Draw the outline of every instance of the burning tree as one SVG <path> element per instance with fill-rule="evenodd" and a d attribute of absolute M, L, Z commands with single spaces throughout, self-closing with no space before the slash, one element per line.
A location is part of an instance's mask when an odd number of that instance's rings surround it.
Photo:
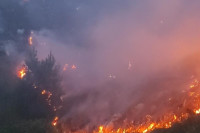
<path fill-rule="evenodd" d="M 28 80 L 32 85 L 35 89 L 39 89 L 40 93 L 47 96 L 48 104 L 53 106 L 53 110 L 55 111 L 60 107 L 61 103 L 61 101 L 60 96 L 63 94 L 61 88 L 61 77 L 59 73 L 59 66 L 55 64 L 55 59 L 51 52 L 46 59 L 39 61 L 37 58 L 37 53 L 35 49 L 32 49 L 27 59 L 26 60 L 26 65 L 27 65 L 29 70 L 28 71 L 27 76 Z"/>
<path fill-rule="evenodd" d="M 25 132 L 36 133 L 34 132 L 43 133 L 47 131 L 50 133 L 53 132 L 57 132 L 52 125 L 57 125 L 58 119 L 56 116 L 58 110 L 59 110 L 61 103 L 60 97 L 61 93 L 61 83 L 60 85 L 61 78 L 59 74 L 59 67 L 55 64 L 55 60 L 51 52 L 46 59 L 39 61 L 37 58 L 36 50 L 31 50 L 25 61 L 25 65 L 23 65 L 16 71 L 17 61 L 13 62 L 13 57 L 5 55 L 0 56 L 2 63 L 0 66 L 0 72 L 5 75 L 1 79 L 0 77 L 1 95 L 0 93 L 1 99 L 0 104 L 2 108 L 0 112 L 0 117 L 4 120 L 0 122 L 0 132 L 14 132 L 18 133 Z M 35 129 L 31 131 L 31 127 L 35 127 Z M 42 90 L 46 90 L 44 92 L 42 95 Z"/>
<path fill-rule="evenodd" d="M 47 131 L 49 133 L 53 131 L 51 123 L 55 116 L 55 110 L 57 106 L 60 102 L 59 96 L 61 92 L 60 81 L 61 79 L 59 75 L 58 68 L 55 64 L 55 60 L 52 54 L 51 54 L 45 59 L 40 62 L 37 58 L 36 50 L 31 50 L 29 46 L 33 44 L 31 35 L 30 37 L 31 30 L 36 28 L 30 24 L 24 6 L 21 5 L 19 1 L 10 1 L 2 0 L 0 3 L 0 15 L 3 19 L 5 23 L 3 26 L 3 30 L 1 30 L 0 43 L 0 61 L 1 59 L 0 70 L 1 75 L 0 78 L 0 91 L 1 89 L 0 98 L 0 119 L 1 117 L 0 126 L 0 133 L 8 133 L 12 132 L 19 133 L 25 132 L 34 133 L 43 133 Z M 41 91 L 44 89 L 52 94 L 50 98 L 47 94 L 41 96 Z M 22 59 L 20 57 L 24 56 L 26 55 L 25 65 L 19 65 Z M 14 51 L 10 51 L 5 48 L 7 44 L 10 44 Z M 46 100 L 51 100 L 51 104 L 56 106 L 49 106 L 49 101 Z"/>

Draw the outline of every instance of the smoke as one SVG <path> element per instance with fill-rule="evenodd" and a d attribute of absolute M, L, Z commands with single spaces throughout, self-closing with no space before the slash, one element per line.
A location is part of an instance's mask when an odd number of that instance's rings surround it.
<path fill-rule="evenodd" d="M 63 86 L 66 93 L 64 97 L 64 106 L 65 114 L 62 119 L 67 123 L 70 119 L 70 122 L 76 125 L 79 123 L 101 124 L 110 119 L 117 114 L 122 114 L 134 106 L 137 111 L 134 115 L 133 120 L 138 114 L 142 115 L 148 112 L 154 111 L 156 107 L 161 108 L 163 103 L 156 100 L 161 99 L 166 99 L 174 93 L 186 88 L 191 77 L 197 71 L 188 69 L 195 68 L 193 65 L 189 67 L 187 58 L 198 52 L 200 40 L 199 39 L 200 28 L 199 19 L 199 1 L 196 0 L 191 2 L 180 0 L 176 0 L 170 1 L 166 0 L 162 1 L 157 0 L 145 1 L 138 0 L 132 1 L 100 1 L 85 1 L 65 2 L 62 4 L 58 2 L 49 4 L 44 12 L 38 1 L 30 2 L 34 5 L 29 4 L 27 9 L 30 14 L 30 18 L 34 23 L 41 24 L 42 29 L 33 32 L 33 38 L 34 44 L 38 51 L 38 56 L 43 59 L 51 51 L 62 68 L 67 64 L 66 71 L 62 71 L 63 77 Z M 146 112 L 144 110 L 145 106 L 150 109 Z M 74 64 L 77 68 L 74 70 L 71 68 Z M 46 14 L 51 16 L 45 16 Z"/>

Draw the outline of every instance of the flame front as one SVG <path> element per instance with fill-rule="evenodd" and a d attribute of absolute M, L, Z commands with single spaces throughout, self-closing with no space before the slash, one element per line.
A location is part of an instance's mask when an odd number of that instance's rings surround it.
<path fill-rule="evenodd" d="M 106 125 L 104 126 L 99 126 L 99 130 L 97 131 L 93 131 L 93 133 L 149 133 L 154 130 L 156 129 L 167 128 L 171 128 L 173 124 L 182 122 L 182 121 L 186 120 L 192 115 L 199 115 L 200 113 L 200 90 L 199 85 L 200 87 L 200 81 L 198 80 L 194 80 L 190 86 L 189 85 L 190 89 L 188 89 L 186 94 L 187 94 L 188 97 L 186 97 L 183 104 L 185 104 L 183 108 L 182 106 L 181 112 L 177 113 L 169 112 L 171 113 L 166 113 L 158 120 L 153 120 L 151 116 L 149 115 L 146 116 L 146 121 L 133 123 L 124 122 L 119 128 L 112 128 Z M 193 113 L 185 111 L 187 109 L 188 109 L 192 111 Z"/>
<path fill-rule="evenodd" d="M 168 128 L 172 127 L 173 124 L 179 122 L 180 122 L 187 119 L 188 118 L 188 114 L 186 113 L 187 114 L 182 114 L 177 120 L 177 116 L 175 115 L 169 114 L 165 116 L 164 115 L 165 119 L 163 119 L 157 122 L 152 121 L 150 122 L 145 122 L 138 125 L 131 125 L 130 127 L 124 128 L 113 129 L 109 129 L 109 127 L 105 127 L 101 126 L 99 128 L 99 132 L 97 133 L 148 133 L 156 129 L 163 128 Z M 94 133 L 96 133 L 95 131 Z"/>

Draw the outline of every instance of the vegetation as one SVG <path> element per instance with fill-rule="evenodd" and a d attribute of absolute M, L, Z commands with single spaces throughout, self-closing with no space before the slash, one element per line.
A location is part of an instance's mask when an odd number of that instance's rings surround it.
<path fill-rule="evenodd" d="M 200 116 L 194 116 L 190 118 L 182 123 L 178 123 L 173 126 L 171 127 L 173 128 L 165 129 L 159 129 L 152 132 L 153 133 L 199 133 L 200 129 Z"/>
<path fill-rule="evenodd" d="M 56 64 L 55 60 L 51 52 L 46 59 L 42 60 L 38 60 L 37 55 L 37 51 L 33 48 L 28 46 L 28 38 L 31 32 L 35 27 L 29 23 L 26 12 L 24 11 L 24 7 L 20 3 L 15 0 L 2 0 L 0 3 L 0 66 L 0 133 L 46 133 L 56 133 L 56 129 L 52 127 L 51 122 L 56 115 L 51 106 L 48 105 L 47 96 L 41 94 L 41 90 L 45 89 L 53 94 L 51 98 L 51 104 L 57 107 L 61 104 L 60 97 L 62 92 L 60 83 L 61 79 L 59 72 L 59 68 Z M 17 75 L 17 70 L 21 65 L 23 60 L 28 69 L 25 77 L 21 80 Z M 37 85 L 37 88 L 34 86 Z"/>
<path fill-rule="evenodd" d="M 0 119 L 1 117 L 0 126 L 0 133 L 12 133 L 13 131 L 17 133 L 43 133 L 48 130 L 52 130 L 51 122 L 55 114 L 51 106 L 49 106 L 46 100 L 46 96 L 41 96 L 41 88 L 33 86 L 35 84 L 39 86 L 43 87 L 55 94 L 56 95 L 52 95 L 52 105 L 58 106 L 60 104 L 59 99 L 61 94 L 60 79 L 59 75 L 58 68 L 55 64 L 55 60 L 51 53 L 45 60 L 39 61 L 35 59 L 37 58 L 32 59 L 29 57 L 27 57 L 26 62 L 29 69 L 26 76 L 22 79 L 18 78 L 16 72 L 17 63 L 12 61 L 13 57 L 8 56 L 2 53 L 1 60 L 0 71 L 1 75 L 0 82 L 0 108 L 1 106 L 0 113 Z"/>
<path fill-rule="evenodd" d="M 38 60 L 37 55 L 37 51 L 33 48 L 28 45 L 28 37 L 30 36 L 31 30 L 36 30 L 40 29 L 43 25 L 34 24 L 29 21 L 30 17 L 25 10 L 27 5 L 19 1 L 13 0 L 1 0 L 0 3 L 0 67 L 0 133 L 46 133 L 55 133 L 56 131 L 54 127 L 52 127 L 51 122 L 56 115 L 51 106 L 48 105 L 47 96 L 45 95 L 41 95 L 41 90 L 45 89 L 53 94 L 51 97 L 51 104 L 57 107 L 61 103 L 60 99 L 61 91 L 61 87 L 60 83 L 61 79 L 59 72 L 59 67 L 55 64 L 55 60 L 51 52 L 46 59 L 42 60 Z M 25 61 L 24 64 L 28 67 L 26 75 L 22 80 L 17 75 L 18 68 L 22 65 L 21 61 Z"/>

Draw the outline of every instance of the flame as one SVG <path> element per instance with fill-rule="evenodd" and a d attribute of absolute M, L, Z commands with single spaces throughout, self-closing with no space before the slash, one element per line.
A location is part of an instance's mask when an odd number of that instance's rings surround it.
<path fill-rule="evenodd" d="M 48 100 L 52 95 L 52 93 L 50 91 L 42 90 L 41 94 L 43 95 L 47 94 Z"/>
<path fill-rule="evenodd" d="M 196 81 L 195 79 L 189 87 L 191 87 L 190 88 L 186 94 L 188 94 L 188 96 L 184 101 L 183 105 L 187 107 L 185 107 L 184 106 L 180 113 L 174 113 L 172 112 L 166 113 L 158 120 L 154 120 L 153 121 L 152 116 L 148 115 L 146 117 L 146 121 L 133 123 L 122 123 L 121 127 L 116 129 L 105 126 L 99 126 L 99 128 L 98 132 L 94 131 L 93 133 L 149 133 L 154 130 L 156 129 L 165 128 L 170 128 L 174 125 L 172 124 L 183 122 L 181 121 L 187 120 L 192 113 L 186 113 L 188 112 L 184 110 L 188 109 L 193 110 L 193 114 L 200 115 L 200 81 L 196 79 Z M 170 98 L 170 102 L 171 100 L 173 98 Z"/>
<path fill-rule="evenodd" d="M 195 109 L 195 114 L 200 114 L 200 109 L 196 110 Z"/>
<path fill-rule="evenodd" d="M 43 90 L 41 93 L 42 95 L 46 94 L 46 90 Z"/>
<path fill-rule="evenodd" d="M 164 113 L 158 118 L 154 119 L 152 115 L 147 115 L 140 121 L 131 121 L 125 120 L 120 122 L 116 122 L 119 124 L 115 126 L 115 121 L 112 121 L 114 125 L 112 126 L 106 125 L 102 125 L 97 128 L 99 129 L 94 130 L 93 133 L 149 133 L 155 130 L 156 129 L 161 129 L 161 128 L 165 129 L 170 128 L 176 123 L 180 123 L 188 119 L 190 116 L 195 115 L 200 115 L 200 80 L 195 79 L 188 87 L 185 91 L 181 91 L 181 93 L 184 99 L 180 100 L 183 102 L 180 102 L 182 106 L 181 107 L 177 107 L 177 110 L 172 110 L 168 112 Z M 170 103 L 173 102 L 174 97 L 167 98 Z M 80 130 L 75 133 L 86 133 L 87 131 Z"/>
<path fill-rule="evenodd" d="M 33 43 L 33 39 L 31 35 L 28 40 L 30 47 Z"/>
<path fill-rule="evenodd" d="M 52 105 L 51 98 L 52 94 L 53 95 L 50 91 L 44 89 L 41 91 L 41 95 L 45 95 L 46 99 L 47 102 L 49 106 L 51 106 L 53 111 L 55 112 L 63 107 L 61 106 L 56 106 Z M 28 67 L 26 65 L 22 65 L 18 71 L 17 72 L 17 76 L 21 79 L 23 79 L 26 75 L 27 70 L 28 72 Z M 52 124 L 51 122 L 52 126 L 56 126 L 58 122 L 58 117 L 56 116 L 52 122 Z M 37 83 L 33 83 L 32 86 L 33 87 L 36 89 L 37 87 L 40 91 L 41 89 L 40 87 L 35 84 Z"/>
<path fill-rule="evenodd" d="M 25 77 L 26 73 L 26 71 L 27 71 L 25 66 L 23 66 L 18 72 L 18 74 L 17 74 L 20 79 L 23 79 Z"/>
<path fill-rule="evenodd" d="M 59 118 L 56 116 L 52 122 L 52 126 L 56 126 Z"/>
<path fill-rule="evenodd" d="M 163 128 L 168 128 L 172 127 L 173 124 L 179 122 L 180 122 L 187 119 L 188 118 L 188 114 L 186 113 L 184 113 L 179 116 L 172 114 L 174 113 L 168 113 L 170 114 L 165 114 L 165 115 L 162 120 L 155 122 L 157 121 L 151 121 L 150 123 L 148 119 L 146 122 L 145 122 L 138 125 L 133 125 L 127 128 L 119 128 L 116 130 L 111 129 L 101 126 L 100 125 L 99 129 L 98 133 L 148 133 L 156 129 Z M 198 113 L 200 113 L 200 109 L 199 108 Z"/>
<path fill-rule="evenodd" d="M 46 101 L 47 101 L 49 106 L 53 105 L 51 103 L 51 99 L 52 93 L 51 92 L 46 90 L 42 90 L 41 93 L 43 95 L 47 95 Z M 53 110 L 56 111 L 58 109 L 55 107 L 53 107 Z"/>
<path fill-rule="evenodd" d="M 99 133 L 103 133 L 103 126 L 100 126 L 99 129 Z"/>
<path fill-rule="evenodd" d="M 172 127 L 173 124 L 181 121 L 188 118 L 188 115 L 186 114 L 184 114 L 177 119 L 177 116 L 175 115 L 169 114 L 164 117 L 166 118 L 157 122 L 146 122 L 139 125 L 133 125 L 127 128 L 123 129 L 124 128 L 119 128 L 116 130 L 111 129 L 101 126 L 99 128 L 99 132 L 97 133 L 148 133 L 156 129 L 163 128 L 168 128 Z M 104 130 L 106 132 L 103 132 L 103 128 Z"/>
<path fill-rule="evenodd" d="M 199 82 L 196 78 L 190 86 L 191 90 L 192 89 L 199 86 Z"/>

